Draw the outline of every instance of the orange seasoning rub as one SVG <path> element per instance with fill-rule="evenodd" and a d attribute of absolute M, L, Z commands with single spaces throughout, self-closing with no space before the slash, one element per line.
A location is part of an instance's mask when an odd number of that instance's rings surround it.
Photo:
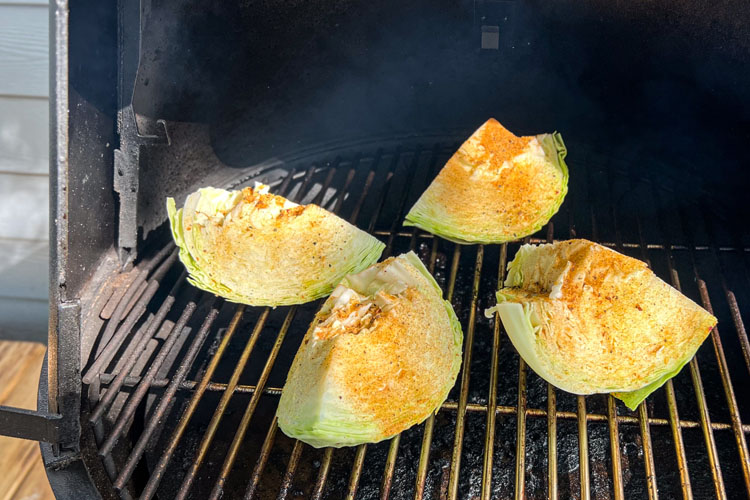
<path fill-rule="evenodd" d="M 504 127 L 496 119 L 489 119 L 466 140 L 446 164 L 406 216 L 405 225 L 416 226 L 445 238 L 463 243 L 499 243 L 516 239 L 535 232 L 557 211 L 567 191 L 567 167 L 563 161 L 566 151 L 558 133 L 518 137 Z"/>
<path fill-rule="evenodd" d="M 364 269 L 377 260 L 384 247 L 379 240 L 316 205 L 298 205 L 280 196 L 270 194 L 268 186 L 258 185 L 239 191 L 230 191 L 214 188 L 203 188 L 189 195 L 184 207 L 178 210 L 173 199 L 167 201 L 173 237 L 180 250 L 179 256 L 189 273 L 188 279 L 193 285 L 232 301 L 253 305 L 277 306 L 303 303 L 328 295 L 346 274 Z"/>

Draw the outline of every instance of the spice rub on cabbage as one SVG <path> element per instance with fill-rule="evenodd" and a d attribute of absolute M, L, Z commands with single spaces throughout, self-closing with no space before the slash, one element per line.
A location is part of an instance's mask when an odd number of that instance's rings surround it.
<path fill-rule="evenodd" d="M 278 423 L 284 433 L 316 447 L 331 446 L 349 446 L 385 440 L 424 420 L 443 403 L 455 381 L 461 362 L 462 332 L 451 305 L 442 298 L 442 292 L 416 255 L 412 252 L 387 260 L 357 274 L 348 276 L 329 297 L 312 323 L 292 364 L 279 404 Z"/>
<path fill-rule="evenodd" d="M 344 276 L 363 269 L 377 261 L 385 245 L 377 239 L 317 205 L 298 205 L 282 197 L 270 193 L 268 186 L 258 184 L 254 188 L 232 191 L 208 187 L 200 189 L 187 197 L 184 207 L 178 210 L 173 198 L 166 199 L 173 237 L 179 248 L 179 256 L 189 273 L 188 280 L 195 286 L 235 302 L 274 306 L 304 303 L 328 295 Z"/>
<path fill-rule="evenodd" d="M 564 161 L 567 151 L 560 135 L 556 133 L 522 137 L 517 137 L 494 119 L 490 119 L 472 134 L 449 160 L 431 184 L 407 214 L 405 225 L 416 226 L 450 240 L 462 243 L 496 243 L 514 240 L 536 232 L 557 212 L 567 192 L 568 169 Z"/>
<path fill-rule="evenodd" d="M 522 246 L 509 266 L 504 288 L 497 292 L 498 305 L 486 311 L 490 316 L 497 311 L 514 345 L 529 366 L 553 385 L 576 394 L 613 393 L 632 409 L 681 369 L 692 357 L 716 323 L 716 318 L 655 275 L 644 263 L 587 240 L 577 239 L 550 244 Z"/>

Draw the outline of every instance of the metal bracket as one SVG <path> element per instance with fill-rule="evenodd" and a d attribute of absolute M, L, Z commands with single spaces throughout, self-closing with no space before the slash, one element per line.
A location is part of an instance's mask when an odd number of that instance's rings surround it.
<path fill-rule="evenodd" d="M 0 434 L 11 437 L 46 442 L 52 444 L 58 443 L 59 439 L 59 425 L 62 419 L 61 414 L 51 414 L 44 412 L 36 411 L 4 406 L 0 406 Z"/>
<path fill-rule="evenodd" d="M 119 111 L 120 135 L 120 148 L 114 151 L 114 190 L 118 193 L 120 201 L 118 220 L 118 255 L 122 266 L 127 267 L 137 258 L 137 247 L 138 229 L 137 216 L 139 181 L 139 171 L 141 148 L 145 146 L 160 145 L 170 145 L 171 143 L 165 120 L 156 120 L 157 130 L 164 133 L 151 135 L 140 133 L 135 113 L 131 104 Z M 146 121 L 142 117 L 138 117 L 142 123 Z"/>

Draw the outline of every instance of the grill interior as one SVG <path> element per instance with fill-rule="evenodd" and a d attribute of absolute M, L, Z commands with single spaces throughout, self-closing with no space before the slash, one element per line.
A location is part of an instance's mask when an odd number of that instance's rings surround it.
<path fill-rule="evenodd" d="M 299 159 L 285 166 L 284 175 L 268 179 L 263 172 L 236 185 L 261 178 L 272 184 L 272 191 L 303 203 L 315 202 L 378 236 L 388 245 L 383 257 L 414 249 L 434 274 L 461 321 L 465 337 L 463 367 L 453 391 L 436 415 L 387 442 L 353 448 L 317 450 L 286 437 L 277 429 L 274 414 L 288 368 L 320 301 L 295 307 L 255 308 L 225 302 L 188 285 L 172 244 L 161 229 L 149 237 L 149 246 L 131 271 L 114 275 L 100 292 L 84 329 L 96 328 L 96 342 L 83 372 L 84 386 L 82 454 L 91 475 L 112 486 L 101 493 L 112 498 L 505 498 L 625 498 L 733 498 L 750 492 L 750 468 L 746 440 L 750 407 L 750 350 L 740 311 L 750 303 L 750 245 L 746 231 L 725 226 L 721 205 L 686 174 L 672 176 L 661 164 L 644 169 L 644 159 L 619 162 L 579 145 L 569 144 L 570 190 L 561 210 L 544 229 L 525 241 L 540 242 L 583 236 L 648 262 L 655 273 L 719 317 L 719 324 L 688 367 L 633 412 L 606 395 L 576 396 L 554 389 L 525 366 L 496 320 L 484 318 L 483 309 L 491 306 L 505 267 L 522 242 L 484 246 L 461 246 L 400 225 L 405 213 L 460 143 L 451 141 L 404 144 L 367 151 L 340 150 L 324 160 Z"/>

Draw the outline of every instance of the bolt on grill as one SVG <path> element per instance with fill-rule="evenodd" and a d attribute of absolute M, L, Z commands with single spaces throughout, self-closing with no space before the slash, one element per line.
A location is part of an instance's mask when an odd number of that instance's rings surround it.
<path fill-rule="evenodd" d="M 152 252 L 130 272 L 117 277 L 99 302 L 98 315 L 105 320 L 94 355 L 84 371 L 84 458 L 91 471 L 109 477 L 112 497 L 126 498 L 450 498 L 633 498 L 732 498 L 750 494 L 750 463 L 746 439 L 750 399 L 743 389 L 750 381 L 750 348 L 739 305 L 750 300 L 749 248 L 718 241 L 719 230 L 705 208 L 679 202 L 679 193 L 661 179 L 637 177 L 625 164 L 606 163 L 589 151 L 578 161 L 571 159 L 571 189 L 560 211 L 543 231 L 544 238 L 525 238 L 528 243 L 584 236 L 646 261 L 659 275 L 721 318 L 717 327 L 685 370 L 632 412 L 608 395 L 574 396 L 557 390 L 530 371 L 505 336 L 500 321 L 483 317 L 520 242 L 489 246 L 459 246 L 415 229 L 405 232 L 400 226 L 406 211 L 458 145 L 439 143 L 427 148 L 404 148 L 338 157 L 325 164 L 301 165 L 273 183 L 273 191 L 300 202 L 316 202 L 385 240 L 384 257 L 411 249 L 418 252 L 459 314 L 465 336 L 463 365 L 453 392 L 439 410 L 423 423 L 386 442 L 349 449 L 316 450 L 279 432 L 274 412 L 285 376 L 299 342 L 320 303 L 273 309 L 231 304 L 190 287 L 172 244 Z"/>

